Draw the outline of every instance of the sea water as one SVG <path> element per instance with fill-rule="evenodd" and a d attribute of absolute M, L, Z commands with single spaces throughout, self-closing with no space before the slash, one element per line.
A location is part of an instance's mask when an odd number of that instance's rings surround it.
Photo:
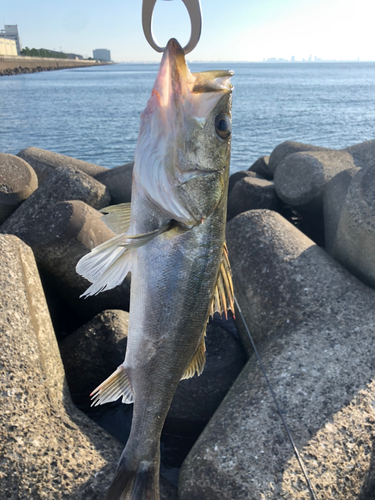
<path fill-rule="evenodd" d="M 111 168 L 133 160 L 138 132 L 140 116 L 149 98 L 158 68 L 158 64 L 117 64 L 92 68 L 82 68 L 0 77 L 0 152 L 16 154 L 23 148 L 34 146 Z M 270 154 L 275 146 L 286 140 L 297 141 L 332 148 L 343 148 L 366 140 L 375 139 L 375 63 L 221 63 L 190 63 L 191 71 L 215 69 L 233 69 L 233 130 L 231 172 L 246 169 L 260 156 Z"/>

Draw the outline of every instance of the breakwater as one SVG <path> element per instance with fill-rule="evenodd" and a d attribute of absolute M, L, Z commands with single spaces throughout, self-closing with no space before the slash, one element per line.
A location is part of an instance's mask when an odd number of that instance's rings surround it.
<path fill-rule="evenodd" d="M 267 374 L 319 499 L 374 500 L 375 468 L 375 361 L 375 215 L 375 139 L 340 150 L 287 141 L 278 145 L 269 156 L 261 157 L 247 170 L 234 173 L 229 180 L 226 237 L 236 297 L 261 356 Z M 89 283 L 75 272 L 77 262 L 94 247 L 116 236 L 101 217 L 101 207 L 131 202 L 133 162 L 110 169 L 30 146 L 16 155 L 0 154 L 0 253 L 0 361 L 0 466 L 2 499 L 45 498 L 97 500 L 104 497 L 108 479 L 113 475 L 122 447 L 129 435 L 132 408 L 119 402 L 90 409 L 89 393 L 122 362 L 126 349 L 129 317 L 130 281 L 85 300 L 79 298 Z M 207 364 L 201 376 L 182 381 L 177 388 L 161 438 L 161 500 L 308 499 L 305 482 L 285 433 L 236 306 L 236 318 L 225 320 L 216 316 L 206 329 Z M 112 437 L 88 419 L 73 403 L 109 432 Z"/>
<path fill-rule="evenodd" d="M 42 71 L 47 71 L 72 68 L 93 66 L 97 66 L 112 63 L 81 60 L 60 59 L 54 58 L 40 58 L 16 56 L 0 56 L 0 76 L 12 75 L 26 73 L 30 73 Z"/>

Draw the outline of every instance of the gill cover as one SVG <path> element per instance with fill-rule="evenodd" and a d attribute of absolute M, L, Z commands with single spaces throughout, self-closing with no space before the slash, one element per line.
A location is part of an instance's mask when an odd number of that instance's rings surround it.
<path fill-rule="evenodd" d="M 141 117 L 141 124 L 135 156 L 134 182 L 139 192 L 148 198 L 164 212 L 167 217 L 189 225 L 201 223 L 213 210 L 224 192 L 224 177 L 228 175 L 230 147 L 230 136 L 224 138 L 216 133 L 216 118 L 219 113 L 226 116 L 230 123 L 231 111 L 231 89 L 230 78 L 234 72 L 222 71 L 191 73 L 186 64 L 182 48 L 175 39 L 171 39 L 168 43 L 163 55 L 159 70 L 150 99 Z"/>

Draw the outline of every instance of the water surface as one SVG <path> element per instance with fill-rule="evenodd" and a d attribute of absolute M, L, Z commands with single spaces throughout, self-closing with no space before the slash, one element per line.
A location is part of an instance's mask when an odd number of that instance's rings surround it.
<path fill-rule="evenodd" d="M 80 68 L 7 77 L 0 77 L 0 151 L 14 154 L 29 146 L 39 147 L 111 168 L 133 160 L 139 125 L 139 117 L 148 100 L 158 68 L 156 64 L 144 65 L 121 64 L 92 68 Z M 333 148 L 343 148 L 356 143 L 375 138 L 375 63 L 307 63 L 281 64 L 253 63 L 203 63 L 190 65 L 192 72 L 207 69 L 233 69 L 235 74 L 232 80 L 234 85 L 233 116 L 232 171 L 248 168 L 259 156 L 269 154 L 276 145 L 286 140 L 298 141 Z"/>

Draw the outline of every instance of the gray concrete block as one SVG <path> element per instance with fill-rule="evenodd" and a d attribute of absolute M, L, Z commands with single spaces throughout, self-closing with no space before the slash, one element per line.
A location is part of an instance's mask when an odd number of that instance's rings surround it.
<path fill-rule="evenodd" d="M 93 177 L 103 172 L 107 171 L 107 169 L 98 165 L 90 163 L 64 155 L 34 147 L 29 147 L 20 151 L 17 156 L 21 158 L 31 165 L 35 171 L 38 177 L 39 185 L 41 185 L 46 179 L 51 174 L 57 169 L 64 167 L 70 167 L 81 171 Z"/>
<path fill-rule="evenodd" d="M 0 451 L 2 458 L 0 466 L 2 496 L 10 500 L 25 498 L 99 498 L 99 493 L 103 494 L 108 481 L 107 476 L 115 471 L 116 461 L 121 451 L 120 445 L 74 407 L 68 393 L 62 364 L 32 251 L 19 239 L 10 235 L 0 235 L 0 249 L 2 257 L 0 268 L 0 333 L 2 349 L 0 354 L 1 400 L 1 428 Z"/>
<path fill-rule="evenodd" d="M 276 192 L 281 200 L 287 204 L 311 214 L 322 214 L 323 196 L 324 190 L 330 180 L 342 171 L 355 168 L 352 156 L 346 151 L 323 150 L 323 151 L 300 152 L 289 155 L 279 164 L 275 172 L 274 180 Z"/>
<path fill-rule="evenodd" d="M 326 148 L 290 141 L 285 141 L 277 146 L 272 152 L 269 158 L 268 165 L 270 175 L 274 176 L 276 169 L 281 162 L 288 156 L 295 153 L 299 152 L 303 152 L 310 151 L 308 152 L 325 151 L 333 151 Z"/>
<path fill-rule="evenodd" d="M 246 177 L 255 178 L 260 178 L 260 176 L 254 172 L 246 171 L 238 171 L 231 175 L 230 175 L 229 179 L 228 190 L 228 199 L 236 183 L 240 180 Z"/>
<path fill-rule="evenodd" d="M 317 494 L 317 498 L 345 500 L 359 496 L 372 460 L 375 416 L 373 405 L 375 394 L 374 336 L 375 332 L 375 292 L 361 283 L 278 215 L 267 211 L 250 211 L 229 222 L 227 239 L 235 284 L 235 291 L 257 344 L 268 376 Z M 310 498 L 307 487 L 256 359 L 253 355 L 186 459 L 180 473 L 179 500 L 235 500 L 288 498 L 298 500 Z M 241 237 L 232 238 L 242 230 Z M 266 309 L 272 319 L 267 320 Z"/>
<path fill-rule="evenodd" d="M 332 255 L 333 248 L 335 244 L 337 236 L 337 232 L 342 211 L 346 201 L 347 192 L 354 176 L 359 172 L 359 168 L 352 168 L 339 173 L 329 181 L 324 190 L 323 197 L 324 232 L 325 236 L 325 243 L 324 247 L 327 252 Z"/>
<path fill-rule="evenodd" d="M 111 375 L 124 360 L 127 342 L 129 313 L 119 310 L 106 310 L 96 316 L 90 321 L 64 339 L 59 343 L 61 356 L 63 361 L 69 388 L 73 401 L 81 406 L 89 408 L 91 404 L 90 393 L 110 375 Z M 82 367 L 87 367 L 83 371 Z"/>
<path fill-rule="evenodd" d="M 280 201 L 276 193 L 275 188 L 273 183 L 264 179 L 256 178 L 247 176 L 237 181 L 232 190 L 228 199 L 227 216 L 228 221 L 239 214 L 249 210 L 264 209 L 277 210 L 280 205 Z"/>
<path fill-rule="evenodd" d="M 325 305 L 328 299 L 341 296 L 357 281 L 353 276 L 351 280 L 346 271 L 307 237 L 277 213 L 266 210 L 256 210 L 243 213 L 228 223 L 226 236 L 233 277 L 236 296 L 249 323 L 250 328 L 257 342 L 261 342 L 277 328 L 300 318 L 307 317 Z M 248 344 L 247 335 L 237 315 L 236 326 L 244 342 Z M 248 347 L 249 354 L 252 349 Z"/>
<path fill-rule="evenodd" d="M 43 211 L 26 226 L 22 233 L 22 238 L 33 250 L 39 267 L 50 284 L 73 308 L 76 313 L 86 321 L 90 320 L 94 316 L 104 310 L 112 308 L 129 310 L 130 288 L 129 282 L 125 280 L 122 285 L 113 289 L 85 299 L 79 298 L 91 284 L 75 271 L 78 261 L 95 247 L 113 237 L 114 233 L 109 229 L 101 218 L 101 214 L 91 207 L 80 201 L 70 201 L 56 204 Z"/>
<path fill-rule="evenodd" d="M 352 155 L 355 165 L 360 168 L 369 168 L 375 166 L 375 139 L 361 143 L 351 146 L 344 150 L 348 152 Z"/>
<path fill-rule="evenodd" d="M 131 201 L 132 179 L 132 174 L 134 165 L 134 161 L 108 170 L 95 176 L 97 180 L 106 186 L 111 196 L 112 202 L 114 204 L 127 203 Z"/>
<path fill-rule="evenodd" d="M 375 289 L 375 170 L 375 166 L 367 169 L 361 169 L 353 178 L 348 188 L 344 205 L 341 212 L 337 230 L 328 250 L 333 257 L 362 281 Z"/>
<path fill-rule="evenodd" d="M 18 208 L 18 206 L 26 199 L 38 188 L 38 180 L 34 171 L 27 162 L 13 155 L 0 153 L 0 225 Z"/>
<path fill-rule="evenodd" d="M 45 211 L 55 204 L 63 201 L 74 200 L 80 200 L 97 209 L 110 205 L 110 196 L 105 186 L 100 183 L 88 175 L 78 170 L 68 167 L 60 168 L 53 172 L 43 184 L 10 216 L 0 228 L 0 232 L 14 234 L 22 239 L 29 233 L 29 228 L 36 220 L 42 216 Z"/>
<path fill-rule="evenodd" d="M 258 159 L 248 170 L 248 171 L 253 172 L 266 179 L 271 180 L 273 179 L 274 172 L 271 171 L 269 167 L 269 162 L 270 156 L 263 156 Z"/>
<path fill-rule="evenodd" d="M 213 323 L 207 326 L 206 347 L 206 364 L 203 372 L 199 377 L 195 376 L 191 379 L 183 380 L 179 383 L 166 419 L 164 429 L 166 433 L 182 436 L 198 436 L 210 419 L 218 407 L 245 364 L 246 356 L 239 340 L 229 333 Z"/>

